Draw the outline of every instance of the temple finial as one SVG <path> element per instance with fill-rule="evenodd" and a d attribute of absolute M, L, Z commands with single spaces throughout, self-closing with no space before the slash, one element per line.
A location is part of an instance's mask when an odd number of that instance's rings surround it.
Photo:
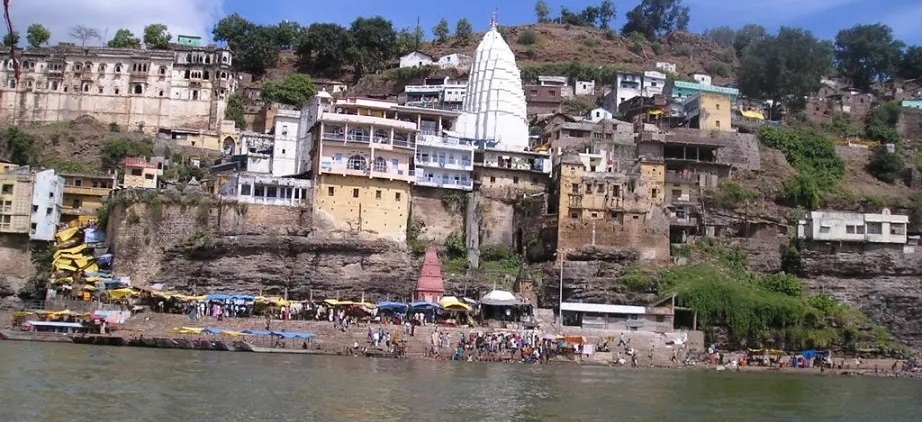
<path fill-rule="evenodd" d="M 490 29 L 496 29 L 497 27 L 497 18 L 498 8 L 495 8 L 491 16 L 490 25 Z"/>

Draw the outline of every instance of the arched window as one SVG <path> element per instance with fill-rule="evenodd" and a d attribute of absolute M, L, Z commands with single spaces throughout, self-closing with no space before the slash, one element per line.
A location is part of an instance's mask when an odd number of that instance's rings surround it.
<path fill-rule="evenodd" d="M 165 75 L 167 70 L 168 69 L 164 66 L 160 66 L 159 70 L 159 74 L 161 75 Z"/>
<path fill-rule="evenodd" d="M 121 73 L 122 70 L 121 63 L 117 63 L 115 66 L 115 73 Z"/>
<path fill-rule="evenodd" d="M 386 160 L 382 157 L 381 158 L 380 156 L 375 158 L 373 166 L 373 171 L 378 172 L 387 172 L 387 164 Z"/>
<path fill-rule="evenodd" d="M 99 73 L 105 73 L 107 66 L 105 63 L 99 65 Z"/>
<path fill-rule="evenodd" d="M 223 149 L 224 153 L 229 155 L 234 153 L 235 143 L 233 139 L 234 138 L 228 137 L 224 139 L 223 144 Z"/>
<path fill-rule="evenodd" d="M 357 154 L 350 157 L 347 163 L 347 168 L 351 170 L 365 170 L 367 167 L 367 160 L 362 156 Z"/>

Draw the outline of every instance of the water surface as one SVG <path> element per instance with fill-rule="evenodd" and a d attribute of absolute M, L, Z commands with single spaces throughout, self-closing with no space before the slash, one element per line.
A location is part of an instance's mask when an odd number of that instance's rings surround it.
<path fill-rule="evenodd" d="M 0 421 L 447 421 L 748 421 L 922 421 L 922 384 L 918 380 L 781 374 L 757 374 L 703 371 L 638 370 L 570 365 L 526 365 L 353 358 L 345 357 L 258 354 L 84 346 L 0 341 Z"/>

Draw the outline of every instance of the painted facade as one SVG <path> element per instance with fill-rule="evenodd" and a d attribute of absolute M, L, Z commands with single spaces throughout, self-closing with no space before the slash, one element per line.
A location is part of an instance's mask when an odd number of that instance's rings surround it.
<path fill-rule="evenodd" d="M 705 92 L 701 92 L 686 100 L 684 104 L 685 113 L 693 119 L 692 127 L 706 131 L 731 131 L 732 107 L 731 97 L 728 95 Z"/>
<path fill-rule="evenodd" d="M 64 188 L 64 179 L 53 170 L 46 170 L 33 172 L 32 207 L 30 232 L 30 240 L 53 241 L 56 233 L 57 227 L 60 222 Z"/>
<path fill-rule="evenodd" d="M 230 155 L 238 148 L 239 138 L 234 122 L 229 120 L 222 120 L 218 130 L 173 128 L 162 128 L 158 130 L 157 137 L 174 143 L 178 146 L 204 149 L 212 151 L 218 151 Z"/>
<path fill-rule="evenodd" d="M 421 67 L 433 64 L 434 62 L 433 57 L 427 54 L 417 51 L 415 51 L 400 57 L 399 62 L 399 68 L 416 67 Z"/>
<path fill-rule="evenodd" d="M 0 175 L 0 232 L 9 233 L 28 234 L 30 229 L 32 208 L 32 197 L 33 179 L 29 167 L 13 167 Z"/>
<path fill-rule="evenodd" d="M 126 157 L 124 163 L 125 170 L 122 185 L 127 188 L 132 188 L 155 189 L 159 187 L 159 177 L 162 173 L 162 167 L 158 168 L 158 164 L 150 161 L 144 157 Z"/>
<path fill-rule="evenodd" d="M 117 184 L 116 176 L 111 175 L 63 174 L 64 183 L 61 222 L 69 222 L 84 217 L 95 216 L 112 190 Z"/>
<path fill-rule="evenodd" d="M 30 240 L 52 241 L 60 220 L 64 180 L 52 170 L 33 171 L 29 166 L 23 166 L 10 169 L 0 175 L 0 233 L 28 234 Z"/>
<path fill-rule="evenodd" d="M 856 213 L 829 211 L 812 211 L 798 223 L 798 238 L 807 240 L 823 242 L 844 242 L 905 245 L 908 239 L 907 230 L 909 219 L 907 215 L 891 214 L 887 208 L 880 213 Z"/>
<path fill-rule="evenodd" d="M 301 206 L 310 205 L 312 198 L 312 181 L 303 179 L 274 177 L 263 174 L 258 174 L 242 172 L 238 172 L 229 176 L 221 185 L 218 192 L 220 196 L 230 199 L 235 199 L 240 203 L 261 204 L 279 206 Z"/>
<path fill-rule="evenodd" d="M 690 98 L 702 92 L 706 92 L 716 94 L 726 95 L 730 97 L 731 101 L 735 103 L 739 95 L 739 90 L 735 88 L 731 88 L 684 81 L 674 81 L 671 96 L 674 98 Z"/>
<path fill-rule="evenodd" d="M 73 120 L 83 115 L 89 115 L 104 123 L 114 123 L 126 128 L 151 132 L 159 128 L 185 128 L 218 130 L 224 115 L 227 99 L 234 91 L 237 83 L 232 70 L 232 53 L 220 48 L 175 45 L 169 50 L 124 49 L 60 45 L 53 47 L 21 50 L 18 55 L 21 65 L 21 77 L 17 86 L 8 49 L 0 51 L 3 60 L 0 69 L 0 122 L 19 124 L 39 124 Z"/>

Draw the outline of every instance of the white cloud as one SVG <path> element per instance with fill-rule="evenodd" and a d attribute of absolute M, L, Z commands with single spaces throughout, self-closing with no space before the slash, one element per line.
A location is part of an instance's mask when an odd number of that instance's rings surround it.
<path fill-rule="evenodd" d="M 694 13 L 705 9 L 710 13 L 715 13 L 733 16 L 735 20 L 749 20 L 768 25 L 776 25 L 785 23 L 857 2 L 862 0 L 774 0 L 769 2 L 761 1 L 697 0 L 692 0 L 688 3 Z"/>
<path fill-rule="evenodd" d="M 52 43 L 63 41 L 73 41 L 68 34 L 69 30 L 76 25 L 82 25 L 98 29 L 104 40 L 110 39 L 119 28 L 130 29 L 137 37 L 142 38 L 144 26 L 154 23 L 162 23 L 167 25 L 175 40 L 176 35 L 196 35 L 210 40 L 212 25 L 221 17 L 222 0 L 12 0 L 10 8 L 14 29 L 23 34 L 28 26 L 33 23 L 41 23 L 52 32 Z"/>

